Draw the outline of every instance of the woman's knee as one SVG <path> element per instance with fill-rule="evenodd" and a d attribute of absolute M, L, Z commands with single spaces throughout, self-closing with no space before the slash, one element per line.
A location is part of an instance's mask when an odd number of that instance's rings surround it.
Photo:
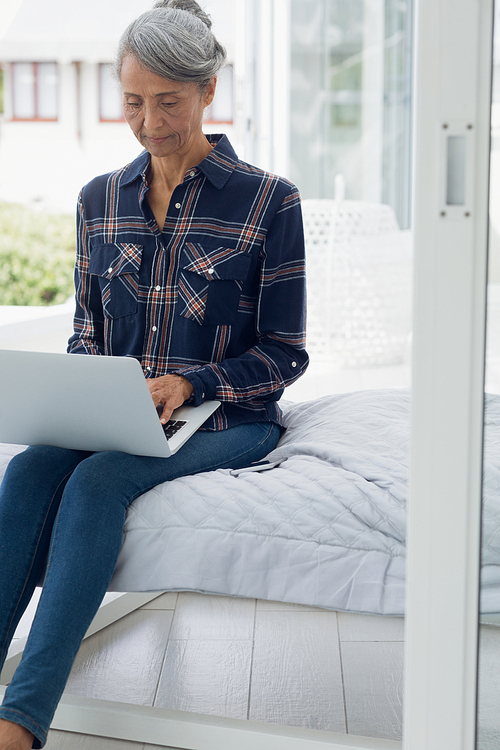
<path fill-rule="evenodd" d="M 84 500 L 88 503 L 95 503 L 99 504 L 104 502 L 108 505 L 117 501 L 126 506 L 129 504 L 128 496 L 130 493 L 127 468 L 126 454 L 111 451 L 94 453 L 76 467 L 70 478 L 66 487 L 65 493 L 76 493 L 80 500 Z"/>
<path fill-rule="evenodd" d="M 25 450 L 15 455 L 10 461 L 6 470 L 14 471 L 33 472 L 42 472 L 46 474 L 53 468 L 59 471 L 69 471 L 88 455 L 88 453 L 50 446 L 38 445 L 34 446 L 30 446 Z"/>
<path fill-rule="evenodd" d="M 42 492 L 45 487 L 49 492 L 54 490 L 74 469 L 78 462 L 83 459 L 83 455 L 79 455 L 75 452 L 49 446 L 33 446 L 14 456 L 9 462 L 2 483 L 2 493 L 11 489 L 17 494 L 23 494 L 33 492 Z"/>

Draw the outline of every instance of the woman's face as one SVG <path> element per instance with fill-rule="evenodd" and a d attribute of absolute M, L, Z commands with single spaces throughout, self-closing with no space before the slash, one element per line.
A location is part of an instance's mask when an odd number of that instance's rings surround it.
<path fill-rule="evenodd" d="M 212 101 L 215 91 L 216 78 L 212 80 L 205 89 L 201 90 L 197 84 L 173 81 L 158 76 L 144 68 L 133 55 L 127 55 L 123 60 L 121 72 L 121 80 L 124 116 L 134 134 L 142 145 L 155 157 L 167 157 L 175 154 L 186 155 L 202 136 L 202 123 L 204 110 Z"/>

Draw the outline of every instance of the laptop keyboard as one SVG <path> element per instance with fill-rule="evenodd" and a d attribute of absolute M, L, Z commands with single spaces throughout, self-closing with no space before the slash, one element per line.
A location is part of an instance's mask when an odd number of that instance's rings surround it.
<path fill-rule="evenodd" d="M 170 419 L 163 427 L 164 433 L 167 440 L 171 439 L 187 422 L 184 420 L 176 420 Z"/>

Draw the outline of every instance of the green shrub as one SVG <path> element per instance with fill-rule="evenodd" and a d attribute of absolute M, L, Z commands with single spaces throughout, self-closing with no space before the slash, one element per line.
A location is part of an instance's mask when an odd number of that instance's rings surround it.
<path fill-rule="evenodd" d="M 0 203 L 0 305 L 49 305 L 62 303 L 74 293 L 73 274 L 75 255 L 75 222 L 73 217 L 45 214 L 14 204 Z"/>

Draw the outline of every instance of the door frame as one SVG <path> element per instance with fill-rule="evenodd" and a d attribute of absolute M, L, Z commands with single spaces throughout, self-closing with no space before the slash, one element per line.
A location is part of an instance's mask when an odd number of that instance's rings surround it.
<path fill-rule="evenodd" d="M 474 750 L 476 725 L 483 414 L 487 264 L 493 0 L 421 0 L 416 4 L 414 134 L 413 223 L 415 253 L 414 288 L 414 333 L 412 387 L 412 439 L 409 510 L 404 729 L 404 750 Z M 450 157 L 448 145 L 453 135 L 466 149 L 465 167 Z M 463 180 L 463 197 L 457 199 L 448 188 Z"/>

